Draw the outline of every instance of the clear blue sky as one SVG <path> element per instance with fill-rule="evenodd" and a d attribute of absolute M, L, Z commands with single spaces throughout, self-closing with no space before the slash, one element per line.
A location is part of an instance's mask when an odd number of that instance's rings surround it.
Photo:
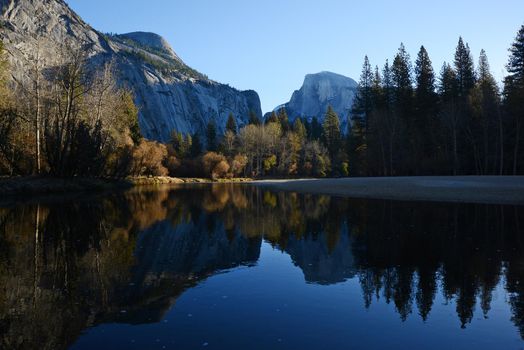
<path fill-rule="evenodd" d="M 460 34 L 469 43 L 476 60 L 482 47 L 487 51 L 493 73 L 499 81 L 503 76 L 509 48 L 520 26 L 524 24 L 524 0 L 442 0 L 436 1 L 396 0 L 355 1 L 341 0 L 80 0 L 67 0 L 70 6 L 90 24 L 100 31 L 122 33 L 133 31 L 151 31 L 164 36 L 187 64 L 217 81 L 229 84 L 239 89 L 255 89 L 261 97 L 263 111 L 267 112 L 279 104 L 288 101 L 293 91 L 300 87 L 306 74 L 327 70 L 346 75 L 358 80 L 364 55 L 368 55 L 373 65 L 383 65 L 386 59 L 394 56 L 401 42 L 405 44 L 413 59 L 422 44 L 427 47 L 437 73 L 444 61 L 451 61 Z"/>

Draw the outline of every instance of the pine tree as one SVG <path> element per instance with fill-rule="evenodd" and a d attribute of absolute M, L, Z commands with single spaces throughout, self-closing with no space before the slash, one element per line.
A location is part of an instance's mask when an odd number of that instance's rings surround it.
<path fill-rule="evenodd" d="M 519 31 L 515 40 L 510 49 L 510 56 L 507 68 L 509 74 L 512 79 L 512 84 L 521 86 L 519 87 L 524 89 L 524 24 Z"/>
<path fill-rule="evenodd" d="M 337 155 L 340 150 L 341 142 L 341 138 L 340 121 L 338 116 L 331 106 L 328 107 L 326 114 L 322 127 L 322 132 L 323 140 L 332 161 L 336 158 Z"/>
<path fill-rule="evenodd" d="M 474 149 L 475 145 L 471 144 L 472 140 L 468 134 L 470 131 L 467 126 L 471 124 L 472 113 L 471 108 L 469 103 L 469 99 L 471 92 L 475 85 L 475 75 L 473 59 L 470 50 L 469 45 L 464 43 L 462 37 L 460 37 L 455 53 L 454 66 L 457 79 L 458 92 L 457 97 L 457 106 L 459 134 L 458 138 L 459 142 L 458 147 L 460 151 L 459 162 L 462 172 L 467 173 L 471 172 L 475 166 L 473 160 L 475 158 Z"/>
<path fill-rule="evenodd" d="M 183 141 L 182 146 L 180 150 L 180 157 L 183 158 L 188 157 L 186 156 L 191 156 L 192 149 L 193 145 L 193 139 L 191 135 L 192 134 L 187 134 L 183 139 Z"/>
<path fill-rule="evenodd" d="M 373 108 L 372 89 L 374 79 L 372 69 L 367 55 L 365 57 L 361 75 L 358 86 L 356 95 L 352 110 L 353 112 L 353 121 L 356 123 L 360 123 L 360 127 L 365 131 L 367 126 L 367 122 L 370 114 Z"/>
<path fill-rule="evenodd" d="M 248 123 L 252 125 L 260 125 L 261 123 L 260 119 L 258 117 L 255 112 L 251 110 L 249 113 L 249 121 Z"/>
<path fill-rule="evenodd" d="M 383 102 L 382 99 L 383 95 L 382 94 L 382 78 L 378 65 L 375 68 L 373 79 L 371 93 L 372 91 L 372 96 L 373 106 L 375 107 L 381 103 Z"/>
<path fill-rule="evenodd" d="M 356 93 L 354 102 L 352 108 L 352 124 L 348 134 L 347 145 L 347 152 L 350 158 L 350 162 L 353 168 L 353 172 L 360 175 L 366 175 L 367 170 L 365 165 L 367 162 L 367 138 L 368 128 L 373 107 L 373 85 L 374 75 L 367 55 L 365 56 L 362 71 Z"/>
<path fill-rule="evenodd" d="M 398 137 L 399 122 L 398 114 L 395 108 L 395 90 L 392 71 L 387 59 L 382 72 L 382 101 L 383 105 L 382 120 L 381 126 L 385 127 L 386 142 L 385 151 L 388 165 L 387 168 L 390 176 L 395 175 L 396 171 L 395 160 L 396 156 L 395 147 L 396 141 Z"/>
<path fill-rule="evenodd" d="M 402 122 L 401 127 L 401 132 L 400 137 L 402 140 L 401 148 L 398 150 L 399 158 L 402 161 L 403 173 L 413 173 L 416 165 L 412 156 L 415 145 L 413 139 L 415 135 L 413 126 L 414 122 L 413 109 L 413 97 L 412 72 L 410 57 L 402 43 L 394 60 L 391 71 L 395 95 L 394 113 L 398 114 L 398 119 Z"/>
<path fill-rule="evenodd" d="M 277 123 L 279 122 L 278 117 L 275 111 L 274 110 L 266 120 L 265 123 L 266 125 L 270 123 Z"/>
<path fill-rule="evenodd" d="M 468 97 L 471 90 L 475 84 L 475 76 L 473 59 L 471 54 L 470 49 L 468 44 L 464 44 L 462 37 L 460 37 L 456 50 L 454 64 L 457 78 L 458 86 L 458 93 L 461 100 L 465 101 Z"/>
<path fill-rule="evenodd" d="M 508 128 L 511 132 L 512 156 L 513 160 L 512 168 L 512 172 L 515 176 L 519 173 L 520 167 L 524 165 L 520 155 L 522 151 L 522 138 L 524 119 L 524 29 L 523 25 L 518 33 L 516 38 L 510 49 L 510 56 L 507 68 L 509 75 L 505 78 L 504 91 L 504 107 L 508 122 Z"/>
<path fill-rule="evenodd" d="M 214 120 L 210 120 L 207 126 L 206 133 L 207 150 L 209 151 L 213 151 L 213 152 L 217 150 L 217 128 L 215 123 Z"/>
<path fill-rule="evenodd" d="M 305 143 L 307 138 L 307 132 L 303 122 L 302 122 L 301 118 L 297 117 L 293 125 L 293 130 L 296 134 L 298 137 L 301 144 Z"/>
<path fill-rule="evenodd" d="M 500 158 L 498 164 L 494 162 L 498 157 L 502 157 L 503 147 L 502 123 L 499 106 L 500 102 L 498 86 L 490 70 L 487 55 L 483 49 L 480 54 L 477 76 L 478 80 L 476 85 L 470 95 L 470 101 L 472 109 L 472 119 L 468 127 L 469 134 L 472 142 L 475 161 L 475 166 L 477 174 L 484 175 L 490 173 L 494 173 L 495 168 L 499 168 L 497 173 L 501 172 L 503 158 Z"/>
<path fill-rule="evenodd" d="M 226 124 L 226 130 L 230 131 L 236 135 L 237 133 L 237 125 L 233 113 L 230 113 Z"/>
<path fill-rule="evenodd" d="M 198 133 L 196 133 L 191 137 L 192 143 L 191 141 L 190 156 L 193 158 L 195 158 L 201 155 L 202 153 L 202 144 L 200 140 L 200 137 Z"/>
<path fill-rule="evenodd" d="M 457 175 L 459 163 L 458 154 L 459 120 L 459 115 L 457 106 L 458 94 L 459 89 L 457 76 L 450 64 L 444 63 L 440 75 L 439 87 L 438 87 L 440 102 L 440 113 L 443 124 L 446 130 L 446 134 L 444 137 L 450 141 L 451 146 L 446 148 L 451 151 L 451 156 L 449 156 L 453 175 Z"/>
<path fill-rule="evenodd" d="M 278 117 L 278 122 L 280 123 L 282 132 L 285 134 L 290 130 L 290 126 L 289 119 L 286 109 L 283 107 L 279 110 Z"/>
<path fill-rule="evenodd" d="M 178 132 L 174 129 L 171 135 L 170 143 L 174 150 L 177 156 L 177 157 L 181 158 L 185 157 L 182 151 L 184 141 L 184 137 L 182 133 Z"/>
<path fill-rule="evenodd" d="M 310 139 L 313 140 L 320 140 L 322 132 L 322 126 L 319 122 L 317 117 L 316 116 L 312 118 L 311 123 L 311 132 L 309 136 Z"/>
<path fill-rule="evenodd" d="M 382 77 L 378 66 L 376 66 L 374 72 L 371 95 L 372 95 L 373 110 L 369 118 L 367 128 L 367 137 L 366 141 L 367 145 L 367 162 L 366 166 L 367 170 L 367 175 L 387 175 L 387 162 L 386 145 L 387 141 L 386 122 L 386 112 L 384 102 L 384 92 L 382 86 Z M 350 162 L 352 165 L 352 172 L 353 174 L 357 164 L 352 163 L 350 158 Z M 350 137 L 348 137 L 349 142 Z"/>
<path fill-rule="evenodd" d="M 402 115 L 403 118 L 408 119 L 411 117 L 407 112 L 411 112 L 411 108 L 413 92 L 410 57 L 402 43 L 394 60 L 391 70 L 392 83 L 395 89 L 395 100 L 398 110 Z"/>
<path fill-rule="evenodd" d="M 417 156 L 416 162 L 417 174 L 421 171 L 426 173 L 429 171 L 425 167 L 426 163 L 434 163 L 435 159 L 436 141 L 433 134 L 437 127 L 436 122 L 436 116 L 438 105 L 438 99 L 436 93 L 435 80 L 435 76 L 431 61 L 427 52 L 423 45 L 419 51 L 415 65 L 415 79 L 416 83 L 415 98 L 415 119 L 413 127 L 414 146 L 414 151 Z"/>
<path fill-rule="evenodd" d="M 437 100 L 435 82 L 435 76 L 431 61 L 425 48 L 422 46 L 420 50 L 416 61 L 415 70 L 416 89 L 415 94 L 415 104 L 417 112 L 421 115 L 429 116 L 427 115 L 435 112 Z M 426 123 L 426 120 L 421 120 L 420 123 Z"/>

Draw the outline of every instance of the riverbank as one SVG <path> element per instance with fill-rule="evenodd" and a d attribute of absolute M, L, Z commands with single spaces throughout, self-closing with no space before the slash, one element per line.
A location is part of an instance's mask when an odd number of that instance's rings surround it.
<path fill-rule="evenodd" d="M 249 179 L 242 178 L 213 180 L 209 179 L 193 178 L 152 177 L 136 177 L 121 179 L 72 178 L 32 177 L 16 177 L 12 178 L 0 178 L 0 196 L 13 196 L 36 195 L 58 194 L 78 192 L 109 191 L 107 190 L 126 189 L 138 186 L 148 186 L 178 184 L 197 183 L 206 183 L 227 182 L 236 183 L 253 181 Z"/>
<path fill-rule="evenodd" d="M 306 180 L 284 180 L 262 181 L 254 182 L 258 185 L 276 190 L 290 191 L 303 193 L 322 194 L 345 197 L 401 200 L 455 202 L 462 202 L 500 204 L 515 204 L 524 205 L 524 176 L 444 176 L 442 177 L 405 177 L 383 178 L 353 178 Z"/>

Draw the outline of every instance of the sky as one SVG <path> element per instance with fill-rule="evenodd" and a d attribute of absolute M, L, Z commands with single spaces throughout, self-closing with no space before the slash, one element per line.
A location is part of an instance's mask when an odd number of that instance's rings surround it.
<path fill-rule="evenodd" d="M 339 0 L 101 0 L 65 0 L 90 25 L 101 32 L 124 33 L 135 31 L 148 31 L 163 35 L 185 63 L 216 81 L 228 84 L 240 90 L 253 89 L 259 93 L 263 111 L 266 112 L 289 100 L 293 91 L 300 88 L 306 74 L 330 71 L 348 76 L 358 81 L 364 57 L 368 55 L 372 65 L 383 66 L 386 59 L 392 60 L 402 41 L 414 60 L 421 45 L 426 46 L 437 74 L 445 61 L 451 62 L 460 35 L 468 43 L 477 62 L 481 48 L 486 50 L 494 76 L 500 81 L 505 74 L 509 48 L 524 20 L 524 0 L 441 0 L 437 1 L 407 0 L 371 0 L 361 1 Z"/>

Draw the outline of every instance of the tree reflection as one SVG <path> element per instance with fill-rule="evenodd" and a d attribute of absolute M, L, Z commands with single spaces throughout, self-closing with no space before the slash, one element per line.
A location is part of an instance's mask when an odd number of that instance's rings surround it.
<path fill-rule="evenodd" d="M 0 208 L 0 348 L 28 348 L 57 349 L 66 348 L 87 328 L 103 322 L 121 322 L 137 324 L 159 321 L 182 293 L 218 271 L 242 265 L 254 265 L 259 258 L 262 239 L 290 256 L 294 264 L 302 269 L 306 283 L 335 284 L 357 277 L 360 283 L 365 308 L 380 300 L 393 304 L 402 321 L 417 314 L 424 321 L 429 320 L 437 295 L 455 304 L 459 327 L 467 327 L 477 309 L 489 318 L 494 291 L 502 282 L 507 290 L 513 321 L 524 337 L 524 260 L 522 235 L 523 207 L 452 204 L 410 203 L 346 199 L 281 192 L 276 193 L 244 185 L 215 184 L 173 187 L 163 190 L 137 188 L 125 193 L 65 202 L 60 200 Z"/>

